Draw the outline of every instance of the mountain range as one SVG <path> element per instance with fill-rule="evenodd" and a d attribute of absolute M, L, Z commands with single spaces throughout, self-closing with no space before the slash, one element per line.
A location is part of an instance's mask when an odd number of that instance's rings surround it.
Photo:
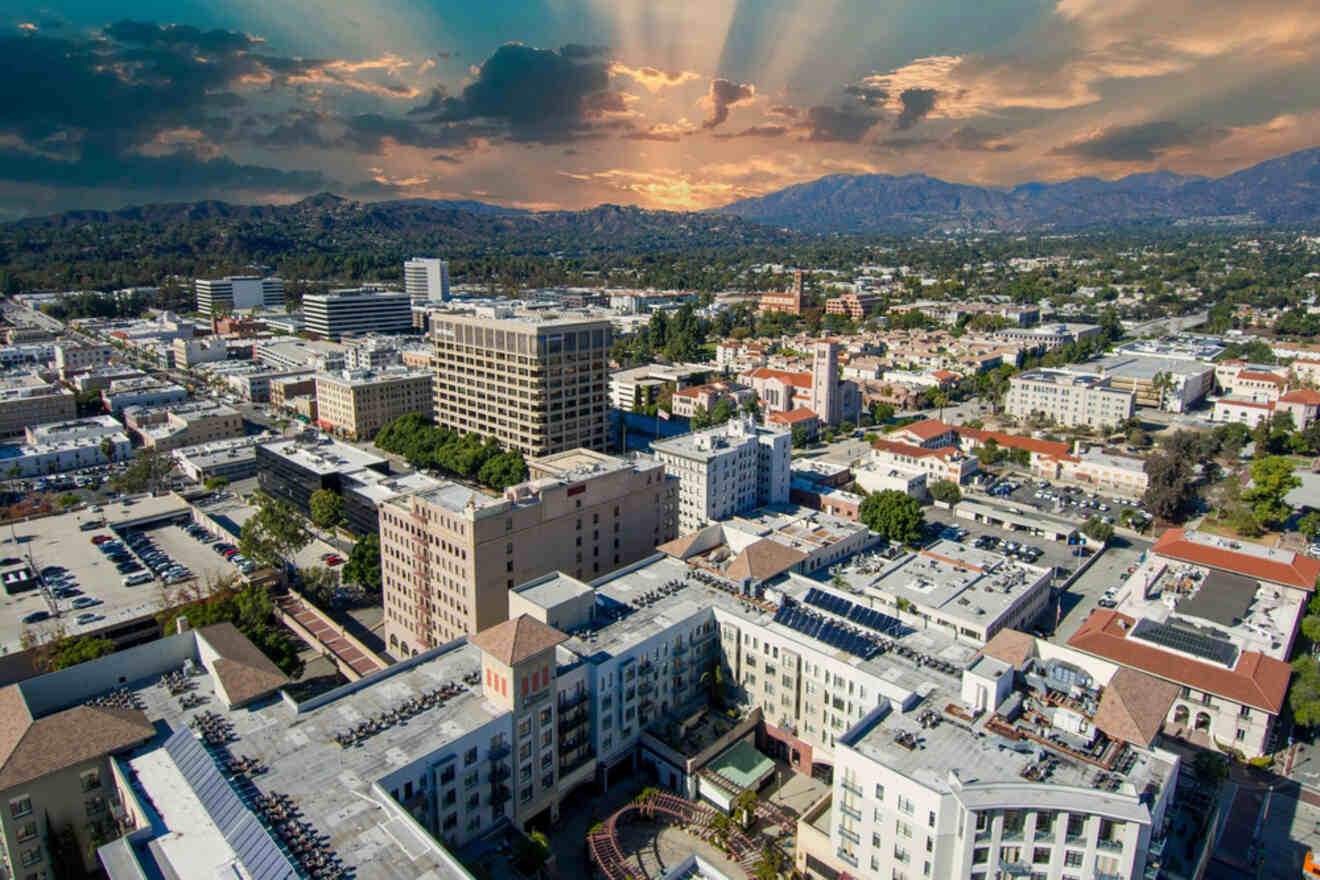
<path fill-rule="evenodd" d="M 833 175 L 710 210 L 719 214 L 815 232 L 878 232 L 976 228 L 1015 231 L 1066 229 L 1157 222 L 1229 222 L 1304 223 L 1320 219 L 1320 147 L 1269 160 L 1217 179 L 1160 172 L 1137 174 L 1111 181 L 1086 176 L 1054 184 L 1028 183 L 1007 189 L 952 183 L 924 175 Z"/>

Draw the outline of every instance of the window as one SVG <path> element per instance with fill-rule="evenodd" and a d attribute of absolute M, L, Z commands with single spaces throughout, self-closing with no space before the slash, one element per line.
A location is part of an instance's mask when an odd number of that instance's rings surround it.
<path fill-rule="evenodd" d="M 1034 864 L 1038 864 L 1049 863 L 1051 856 L 1051 847 L 1034 847 L 1032 860 Z"/>
<path fill-rule="evenodd" d="M 909 824 L 900 820 L 896 820 L 896 833 L 901 837 L 910 839 L 912 836 L 912 829 Z"/>
<path fill-rule="evenodd" d="M 87 792 L 101 787 L 100 773 L 98 769 L 93 769 L 83 772 L 80 776 L 82 791 Z"/>
<path fill-rule="evenodd" d="M 479 784 L 480 779 L 480 775 L 478 771 L 474 771 L 467 774 L 464 779 L 464 784 L 465 788 L 471 788 Z"/>
<path fill-rule="evenodd" d="M 525 737 L 529 735 L 531 731 L 531 719 L 523 719 L 520 723 L 518 732 L 520 737 Z"/>
<path fill-rule="evenodd" d="M 32 807 L 30 797 L 24 796 L 10 801 L 10 807 L 11 817 L 16 818 L 30 814 L 32 811 Z"/>
<path fill-rule="evenodd" d="M 38 833 L 36 821 L 29 821 L 20 826 L 17 830 L 16 837 L 19 842 L 25 842 L 36 838 Z"/>
<path fill-rule="evenodd" d="M 478 755 L 478 751 L 476 747 L 468 749 L 464 756 L 464 766 L 470 766 L 477 761 Z"/>
<path fill-rule="evenodd" d="M 912 816 L 914 810 L 914 805 L 912 801 L 905 797 L 900 795 L 897 801 L 898 810 L 906 815 Z"/>
<path fill-rule="evenodd" d="M 875 789 L 875 799 L 879 801 L 883 802 L 885 794 L 885 787 L 881 784 L 876 784 Z"/>

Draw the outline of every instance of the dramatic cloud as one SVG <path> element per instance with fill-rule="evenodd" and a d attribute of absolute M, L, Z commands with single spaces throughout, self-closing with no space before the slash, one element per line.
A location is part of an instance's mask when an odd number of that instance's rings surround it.
<path fill-rule="evenodd" d="M 688 71 L 665 71 L 653 67 L 645 66 L 638 68 L 631 68 L 617 61 L 612 64 L 610 69 L 611 73 L 617 74 L 629 77 L 652 93 L 656 93 L 665 88 L 679 86 L 691 81 L 699 80 L 703 77 L 696 72 Z"/>
<path fill-rule="evenodd" d="M 227 158 L 201 160 L 186 151 L 159 157 L 135 156 L 85 156 L 76 161 L 66 161 L 4 149 L 0 154 L 0 179 L 79 188 L 107 188 L 137 191 L 142 201 L 192 190 L 215 192 L 229 189 L 250 192 L 304 194 L 325 188 L 333 182 L 319 171 L 287 171 L 237 163 Z"/>
<path fill-rule="evenodd" d="M 767 124 L 748 127 L 737 132 L 727 133 L 715 133 L 714 138 L 725 139 L 751 137 L 779 137 L 787 134 L 789 130 L 786 126 L 774 124 Z"/>
<path fill-rule="evenodd" d="M 857 99 L 869 107 L 883 107 L 889 96 L 888 88 L 882 86 L 863 84 L 853 84 L 845 87 L 844 93 Z"/>
<path fill-rule="evenodd" d="M 755 86 L 750 83 L 735 83 L 726 79 L 718 78 L 711 81 L 707 96 L 702 100 L 711 107 L 711 114 L 702 124 L 703 128 L 710 129 L 717 127 L 728 119 L 730 106 L 752 99 L 755 94 Z"/>
<path fill-rule="evenodd" d="M 590 122 L 607 112 L 626 111 L 626 102 L 620 93 L 609 91 L 609 66 L 601 62 L 577 60 L 578 54 L 567 56 L 557 52 L 516 44 L 505 44 L 477 69 L 475 81 L 464 88 L 461 97 L 440 99 L 440 111 L 433 119 L 438 122 L 454 122 L 478 119 L 507 123 L 514 140 L 552 143 L 572 139 L 590 130 Z"/>
<path fill-rule="evenodd" d="M 878 116 L 820 105 L 809 108 L 806 113 L 805 124 L 808 130 L 807 140 L 819 142 L 835 142 L 856 143 L 881 120 Z"/>
<path fill-rule="evenodd" d="M 1016 149 L 1015 145 L 1004 142 L 992 133 L 973 127 L 964 126 L 957 129 L 952 132 L 949 139 L 952 146 L 957 149 L 969 152 L 1010 152 Z"/>
<path fill-rule="evenodd" d="M 1052 154 L 1073 156 L 1110 162 L 1130 162 L 1153 161 L 1168 151 L 1180 147 L 1209 145 L 1224 139 L 1231 133 L 1227 129 L 1208 125 L 1187 125 L 1172 121 L 1154 122 L 1112 127 L 1052 150 Z"/>
<path fill-rule="evenodd" d="M 902 105 L 902 110 L 897 120 L 896 125 L 898 129 L 903 130 L 909 129 L 933 110 L 935 106 L 937 94 L 935 90 L 927 88 L 909 88 L 900 93 L 899 98 Z"/>

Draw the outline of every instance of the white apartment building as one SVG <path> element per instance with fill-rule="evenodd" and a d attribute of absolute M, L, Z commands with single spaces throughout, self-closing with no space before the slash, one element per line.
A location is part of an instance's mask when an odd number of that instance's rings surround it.
<path fill-rule="evenodd" d="M 931 448 L 877 439 L 873 445 L 871 460 L 882 469 L 895 469 L 926 473 L 929 482 L 943 479 L 958 484 L 964 483 L 979 470 L 979 461 L 975 455 L 963 452 L 955 445 L 936 448 Z"/>
<path fill-rule="evenodd" d="M 1058 370 L 1038 369 L 1024 372 L 1012 377 L 1004 408 L 1009 415 L 1023 419 L 1040 414 L 1065 427 L 1087 425 L 1095 428 L 1112 427 L 1133 416 L 1136 396 L 1133 391 L 1114 388 L 1108 380 L 1095 375 L 1075 375 Z"/>
<path fill-rule="evenodd" d="M 230 276 L 220 279 L 195 279 L 197 310 L 207 315 L 215 314 L 218 307 L 223 311 L 235 312 L 259 308 L 283 310 L 285 302 L 284 285 L 282 279 L 273 277 L 245 276 Z"/>
<path fill-rule="evenodd" d="M 1177 787 L 1178 756 L 1152 745 L 1174 690 L 1158 680 L 1007 630 L 962 673 L 959 685 L 908 708 L 884 701 L 839 739 L 835 750 L 834 789 L 829 808 L 808 813 L 799 824 L 798 864 L 811 879 L 832 876 L 831 871 L 869 877 L 980 880 L 1008 877 L 1038 877 L 1047 880 L 1130 880 L 1143 875 L 1152 838 L 1164 835 L 1167 808 Z M 1021 717 L 1022 708 L 1031 708 L 1035 720 L 1028 725 Z M 1015 687 L 1015 675 L 1024 675 L 1022 687 Z"/>
<path fill-rule="evenodd" d="M 449 299 L 449 270 L 448 261 L 435 258 L 418 258 L 407 259 L 404 264 L 404 274 L 405 290 L 412 303 L 442 302 Z"/>
<path fill-rule="evenodd" d="M 735 419 L 723 425 L 651 444 L 653 454 L 666 465 L 667 473 L 679 478 L 679 534 L 695 532 L 705 525 L 758 507 L 788 503 L 791 479 L 791 433 L 758 426 L 750 419 Z"/>

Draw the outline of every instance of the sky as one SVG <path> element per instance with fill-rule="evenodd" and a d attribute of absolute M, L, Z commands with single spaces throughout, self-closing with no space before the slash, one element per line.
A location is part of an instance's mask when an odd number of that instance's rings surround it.
<path fill-rule="evenodd" d="M 1320 143 L 1320 4 L 1312 0 L 632 0 L 172 0 L 64 0 L 55 6 L 0 0 L 0 220 L 62 211 L 210 198 L 246 203 L 289 202 L 323 190 L 361 201 L 413 198 L 469 199 L 531 209 L 574 209 L 609 203 L 678 210 L 704 209 L 835 173 L 923 174 L 956 182 L 1003 186 L 1089 175 L 1106 178 L 1160 170 L 1216 176 Z"/>

